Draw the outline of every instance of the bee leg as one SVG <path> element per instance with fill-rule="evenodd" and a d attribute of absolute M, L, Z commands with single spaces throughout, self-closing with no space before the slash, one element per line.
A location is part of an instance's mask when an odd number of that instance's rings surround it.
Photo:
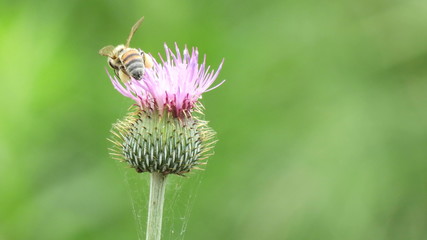
<path fill-rule="evenodd" d="M 153 64 L 153 62 L 152 58 L 148 54 L 141 50 L 139 50 L 140 55 L 142 56 L 145 68 L 152 68 Z"/>
<path fill-rule="evenodd" d="M 130 81 L 130 77 L 122 70 L 119 70 L 118 72 L 118 76 L 124 84 L 125 83 L 126 83 Z"/>
<path fill-rule="evenodd" d="M 119 78 L 120 78 L 119 73 L 120 70 L 118 69 L 113 69 L 115 73 L 115 75 Z"/>
<path fill-rule="evenodd" d="M 154 64 L 152 59 L 150 55 L 149 55 L 144 52 L 142 52 L 142 55 L 145 67 L 148 68 L 152 68 Z"/>

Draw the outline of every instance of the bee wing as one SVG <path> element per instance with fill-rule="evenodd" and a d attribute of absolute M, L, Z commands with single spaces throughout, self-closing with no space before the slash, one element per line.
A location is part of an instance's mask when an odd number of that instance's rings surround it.
<path fill-rule="evenodd" d="M 125 45 L 127 47 L 129 47 L 130 43 L 131 40 L 134 34 L 137 30 L 143 21 L 144 19 L 144 17 L 141 18 L 134 24 L 128 37 Z"/>
<path fill-rule="evenodd" d="M 99 50 L 99 54 L 103 56 L 105 56 L 112 57 L 113 55 L 113 51 L 115 48 L 115 47 L 111 45 L 107 45 L 109 46 L 106 46 Z"/>

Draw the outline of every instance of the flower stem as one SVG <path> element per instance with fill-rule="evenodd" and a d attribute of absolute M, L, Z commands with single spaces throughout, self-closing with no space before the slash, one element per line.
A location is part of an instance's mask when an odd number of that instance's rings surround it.
<path fill-rule="evenodd" d="M 151 173 L 150 194 L 148 210 L 147 230 L 146 235 L 146 240 L 160 240 L 161 238 L 162 218 L 164 201 L 166 181 L 166 175 L 156 172 Z"/>

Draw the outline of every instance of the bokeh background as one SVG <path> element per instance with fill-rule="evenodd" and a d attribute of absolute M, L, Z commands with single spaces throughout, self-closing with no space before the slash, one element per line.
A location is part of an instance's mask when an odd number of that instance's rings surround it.
<path fill-rule="evenodd" d="M 124 42 L 131 26 L 142 15 L 146 20 L 133 39 L 133 45 L 155 54 L 163 51 L 163 43 L 196 46 L 208 56 L 208 63 L 216 68 L 223 57 L 225 64 L 219 78 L 228 80 L 223 86 L 204 95 L 203 102 L 206 107 L 206 118 L 218 133 L 219 143 L 205 171 L 171 182 L 171 191 L 179 190 L 180 201 L 172 208 L 179 213 L 166 212 L 165 239 L 241 239 L 250 240 L 355 239 L 420 240 L 427 237 L 427 0 L 369 0 L 353 1 L 283 0 L 261 1 L 222 0 L 212 1 L 186 0 L 133 1 L 67 0 L 21 1 L 0 1 L 0 240 L 138 239 L 127 182 L 122 165 L 109 158 L 107 150 L 111 145 L 107 140 L 112 123 L 123 116 L 132 102 L 115 92 L 105 72 L 106 59 L 96 54 L 102 46 Z M 185 237 L 172 233 L 173 217 L 180 218 L 182 208 L 186 219 L 176 224 L 187 225 Z M 175 181 L 185 182 L 183 190 L 173 186 Z"/>

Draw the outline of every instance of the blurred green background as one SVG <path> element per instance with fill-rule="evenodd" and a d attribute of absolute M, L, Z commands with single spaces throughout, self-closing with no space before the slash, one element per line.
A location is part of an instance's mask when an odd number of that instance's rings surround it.
<path fill-rule="evenodd" d="M 112 123 L 123 116 L 132 102 L 114 90 L 105 72 L 106 59 L 96 53 L 104 45 L 123 43 L 133 23 L 143 15 L 146 19 L 131 44 L 152 53 L 163 52 L 163 43 L 196 46 L 208 56 L 208 63 L 215 68 L 224 57 L 225 64 L 218 80 L 227 79 L 223 86 L 204 95 L 203 102 L 206 107 L 206 117 L 218 134 L 219 142 L 206 170 L 172 182 L 170 189 L 176 181 L 186 182 L 175 210 L 191 211 L 185 239 L 301 240 L 305 239 L 346 240 L 367 239 L 408 240 L 427 239 L 427 0 L 392 0 L 330 1 L 302 0 L 243 1 L 233 0 L 203 1 L 194 0 L 124 1 L 47 0 L 43 1 L 1 1 L 0 6 L 0 105 L 0 240 L 138 239 L 122 165 L 109 158 L 107 150 L 111 145 L 107 140 Z M 173 234 L 170 219 L 165 224 L 165 239 L 183 239 Z M 193 203 L 185 205 L 187 195 Z"/>

